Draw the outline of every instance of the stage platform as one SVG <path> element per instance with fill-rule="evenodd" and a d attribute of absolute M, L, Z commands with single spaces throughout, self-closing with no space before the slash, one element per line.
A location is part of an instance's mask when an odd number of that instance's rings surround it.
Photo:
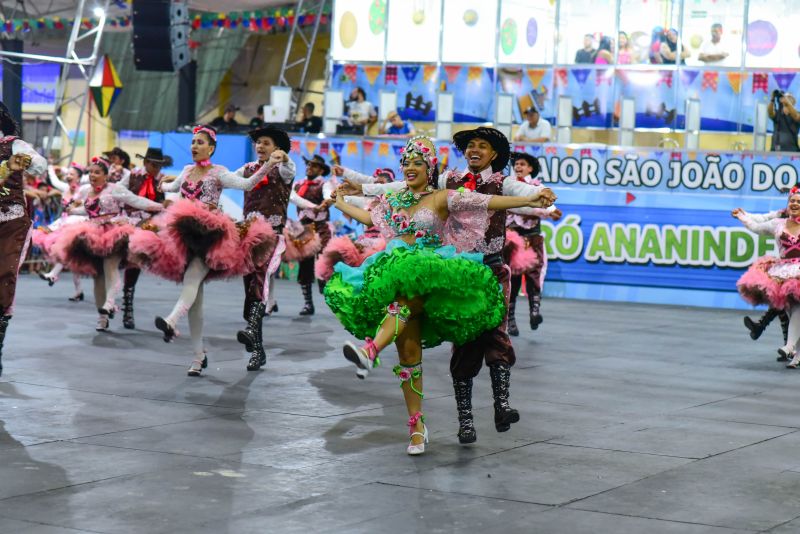
<path fill-rule="evenodd" d="M 96 333 L 94 304 L 67 302 L 73 286 L 68 275 L 52 288 L 37 278 L 22 276 L 18 292 L 18 309 L 7 336 L 0 390 L 0 532 L 5 533 L 338 533 L 677 533 L 800 532 L 800 417 L 797 412 L 800 374 L 774 361 L 780 335 L 777 321 L 757 343 L 748 339 L 740 311 L 549 299 L 543 305 L 545 323 L 533 333 L 522 320 L 510 398 L 523 419 L 505 434 L 493 430 L 489 374 L 483 371 L 474 384 L 478 442 L 470 447 L 458 445 L 456 413 L 448 367 L 448 346 L 425 353 L 425 411 L 432 436 L 425 456 L 406 456 L 406 413 L 391 367 L 396 360 L 393 348 L 383 356 L 384 365 L 361 382 L 338 348 L 348 337 L 315 293 L 318 314 L 311 319 L 298 317 L 301 289 L 292 282 L 278 282 L 280 312 L 264 322 L 269 362 L 262 372 L 249 372 L 235 333 L 241 326 L 242 283 L 210 283 L 205 294 L 209 367 L 202 378 L 185 376 L 191 357 L 186 337 L 166 345 L 152 325 L 153 315 L 168 313 L 180 288 L 143 275 L 137 294 L 137 331 L 125 331 L 118 316 L 110 333 Z"/>

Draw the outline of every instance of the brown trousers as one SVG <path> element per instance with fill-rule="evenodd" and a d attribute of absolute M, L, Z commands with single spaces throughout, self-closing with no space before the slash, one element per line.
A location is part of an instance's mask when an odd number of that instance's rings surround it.
<path fill-rule="evenodd" d="M 31 219 L 27 215 L 23 217 L 0 223 L 0 315 L 4 315 L 13 304 L 21 255 L 25 246 L 31 224 Z"/>
<path fill-rule="evenodd" d="M 453 379 L 468 379 L 477 376 L 484 362 L 488 366 L 497 363 L 505 363 L 512 367 L 516 360 L 514 350 L 507 331 L 508 312 L 502 322 L 497 328 L 485 332 L 474 340 L 463 345 L 453 346 L 450 364 L 450 368 Z M 510 290 L 510 269 L 505 263 L 489 265 L 502 286 L 507 308 Z"/>

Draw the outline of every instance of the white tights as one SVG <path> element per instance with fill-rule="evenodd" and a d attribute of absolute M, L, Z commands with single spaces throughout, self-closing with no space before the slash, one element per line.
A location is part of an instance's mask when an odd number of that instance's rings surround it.
<path fill-rule="evenodd" d="M 120 288 L 121 283 L 118 269 L 122 258 L 116 255 L 103 259 L 103 273 L 94 277 L 94 294 L 96 307 L 111 311 L 115 309 L 115 298 Z M 79 281 L 76 285 L 76 289 L 80 286 Z"/>
<path fill-rule="evenodd" d="M 794 305 L 786 311 L 790 317 L 786 345 L 782 348 L 788 353 L 793 353 L 797 344 L 798 340 L 800 340 L 800 305 Z"/>
<path fill-rule="evenodd" d="M 197 355 L 202 354 L 203 350 L 203 283 L 209 270 L 201 258 L 193 258 L 189 263 L 184 274 L 182 291 L 171 313 L 164 319 L 174 328 L 181 317 L 188 312 L 189 325 L 193 352 Z"/>
<path fill-rule="evenodd" d="M 77 273 L 73 273 L 73 282 L 75 290 L 75 294 L 76 296 L 82 293 L 82 285 L 81 278 Z"/>
<path fill-rule="evenodd" d="M 49 272 L 44 275 L 47 277 L 53 279 L 57 278 L 63 269 L 65 264 L 61 263 L 56 263 L 53 267 Z"/>

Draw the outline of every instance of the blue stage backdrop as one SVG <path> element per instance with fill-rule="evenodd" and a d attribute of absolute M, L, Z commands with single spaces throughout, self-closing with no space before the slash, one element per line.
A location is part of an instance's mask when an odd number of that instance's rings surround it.
<path fill-rule="evenodd" d="M 797 183 L 800 170 L 800 155 L 743 152 L 720 153 L 549 144 L 543 145 L 514 145 L 515 150 L 526 151 L 538 157 L 544 168 L 540 179 L 558 194 L 558 205 L 566 215 L 557 223 L 543 223 L 549 262 L 546 293 L 565 297 L 747 308 L 735 291 L 736 280 L 758 256 L 775 253 L 774 240 L 749 233 L 729 212 L 738 206 L 755 214 L 785 207 L 786 197 L 780 191 Z M 399 154 L 405 143 L 401 138 L 294 137 L 291 155 L 302 176 L 304 165 L 302 158 L 315 154 L 369 174 L 377 167 L 390 167 L 399 171 Z M 220 136 L 219 151 L 215 161 L 234 169 L 252 158 L 252 147 L 243 136 Z M 188 162 L 189 134 L 153 134 L 151 144 L 161 147 L 175 158 L 177 166 Z M 463 156 L 449 143 L 439 143 L 440 159 L 447 167 L 464 167 Z M 241 204 L 240 192 L 226 192 L 230 199 Z M 355 227 L 336 214 L 338 226 Z"/>

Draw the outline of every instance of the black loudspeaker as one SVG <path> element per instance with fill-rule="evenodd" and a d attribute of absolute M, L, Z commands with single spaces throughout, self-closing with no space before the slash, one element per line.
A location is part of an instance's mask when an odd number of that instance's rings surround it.
<path fill-rule="evenodd" d="M 136 0 L 133 4 L 133 45 L 135 66 L 137 70 L 152 71 L 177 71 L 191 60 L 188 44 L 188 37 L 190 29 L 188 8 L 185 1 L 165 0 Z"/>

